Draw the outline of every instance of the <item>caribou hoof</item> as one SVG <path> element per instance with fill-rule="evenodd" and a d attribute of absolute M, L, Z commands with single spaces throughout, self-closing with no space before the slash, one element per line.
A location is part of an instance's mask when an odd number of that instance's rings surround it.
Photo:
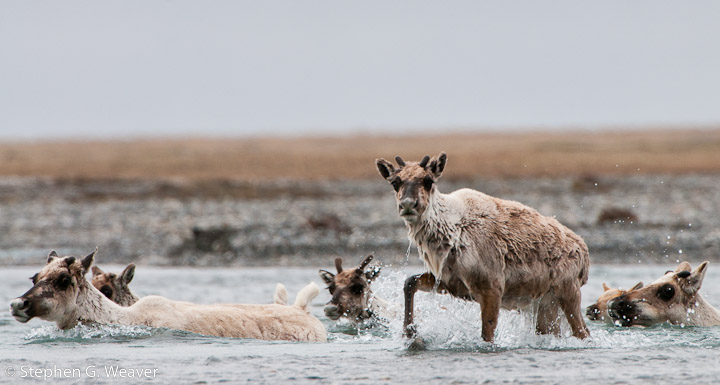
<path fill-rule="evenodd" d="M 408 346 L 408 348 L 407 348 L 409 352 L 414 352 L 423 351 L 427 350 L 426 344 L 424 340 L 420 337 L 415 337 L 412 341 Z"/>
<path fill-rule="evenodd" d="M 405 337 L 410 339 L 411 338 L 415 337 L 417 334 L 416 327 L 413 325 L 409 325 L 405 327 Z"/>

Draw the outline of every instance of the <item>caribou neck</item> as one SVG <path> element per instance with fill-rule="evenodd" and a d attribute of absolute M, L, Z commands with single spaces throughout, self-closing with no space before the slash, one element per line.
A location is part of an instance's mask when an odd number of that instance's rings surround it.
<path fill-rule="evenodd" d="M 421 260 L 425 263 L 426 269 L 432 273 L 438 281 L 442 280 L 442 273 L 446 260 L 451 248 L 455 242 L 457 226 L 451 222 L 460 217 L 461 213 L 453 211 L 449 196 L 441 193 L 435 188 L 430 195 L 427 207 L 418 221 L 413 223 L 406 223 L 408 228 L 408 237 L 416 244 Z"/>
<path fill-rule="evenodd" d="M 75 317 L 69 322 L 82 323 L 119 324 L 124 324 L 127 319 L 130 312 L 129 308 L 123 308 L 106 297 L 91 284 L 84 280 L 80 284 L 78 296 L 76 302 Z"/>
<path fill-rule="evenodd" d="M 690 324 L 694 325 L 707 326 L 720 325 L 720 311 L 704 300 L 704 298 L 698 293 L 692 302 L 690 308 L 693 311 L 688 311 L 688 320 Z"/>

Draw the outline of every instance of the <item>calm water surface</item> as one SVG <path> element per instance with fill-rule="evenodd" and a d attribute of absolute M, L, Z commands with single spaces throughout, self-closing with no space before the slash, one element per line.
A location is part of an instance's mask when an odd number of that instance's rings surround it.
<path fill-rule="evenodd" d="M 582 341 L 570 337 L 534 336 L 530 316 L 513 312 L 502 312 L 495 344 L 484 343 L 480 337 L 479 306 L 444 296 L 421 293 L 417 298 L 419 333 L 426 340 L 428 349 L 420 352 L 409 352 L 400 334 L 401 320 L 392 321 L 387 328 L 358 330 L 346 324 L 328 321 L 322 314 L 322 306 L 330 296 L 324 291 L 314 302 L 311 311 L 323 321 L 329 330 L 329 343 L 289 343 L 209 337 L 171 330 L 121 326 L 82 326 L 62 332 L 46 321 L 33 320 L 26 324 L 17 323 L 6 309 L 0 317 L 0 382 L 24 382 L 115 383 L 126 382 L 185 383 L 217 383 L 221 382 L 351 384 L 378 383 L 398 384 L 419 383 L 596 383 L 615 384 L 638 383 L 720 383 L 720 328 L 666 326 L 624 329 L 589 322 L 593 339 Z M 131 287 L 137 295 L 159 294 L 173 299 L 204 303 L 270 303 L 276 281 L 287 285 L 291 300 L 300 288 L 311 280 L 321 283 L 314 268 L 199 269 L 195 268 L 162 268 L 139 266 Z M 592 267 L 590 282 L 583 289 L 583 307 L 591 304 L 601 292 L 601 282 L 628 288 L 640 280 L 649 283 L 670 267 L 666 266 L 626 265 Z M 4 268 L 0 273 L 0 299 L 6 304 L 32 286 L 27 278 L 39 270 L 39 266 Z M 416 270 L 385 267 L 374 287 L 378 295 L 393 303 L 400 303 L 402 282 L 407 274 Z M 710 265 L 702 290 L 711 304 L 720 305 L 720 266 Z M 143 370 L 141 379 L 128 377 L 131 369 Z M 122 266 L 101 266 L 105 269 L 119 272 Z M 562 332 L 570 334 L 566 324 Z"/>

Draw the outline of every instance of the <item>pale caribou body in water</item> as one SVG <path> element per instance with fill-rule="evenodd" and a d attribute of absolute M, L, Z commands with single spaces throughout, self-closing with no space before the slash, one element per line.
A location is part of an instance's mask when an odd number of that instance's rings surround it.
<path fill-rule="evenodd" d="M 131 263 L 119 274 L 104 271 L 94 264 L 92 267 L 92 277 L 91 281 L 92 285 L 108 298 L 114 302 L 122 306 L 131 306 L 140 299 L 130 290 L 129 285 L 134 276 L 135 264 Z M 288 294 L 286 288 L 280 283 L 278 283 L 273 298 L 275 304 L 288 305 Z"/>
<path fill-rule="evenodd" d="M 10 310 L 16 320 L 24 323 L 35 317 L 56 323 L 60 329 L 69 329 L 80 323 L 136 325 L 182 330 L 200 334 L 227 337 L 320 342 L 327 341 L 325 328 L 322 323 L 308 312 L 307 305 L 319 292 L 319 288 L 312 282 L 299 292 L 292 306 L 276 304 L 262 305 L 228 304 L 205 305 L 170 300 L 159 296 L 145 296 L 131 306 L 123 307 L 111 301 L 84 278 L 93 263 L 95 252 L 81 259 L 73 257 L 60 257 L 53 251 L 49 256 L 43 269 L 32 278 L 34 286 L 24 294 L 11 302 Z"/>

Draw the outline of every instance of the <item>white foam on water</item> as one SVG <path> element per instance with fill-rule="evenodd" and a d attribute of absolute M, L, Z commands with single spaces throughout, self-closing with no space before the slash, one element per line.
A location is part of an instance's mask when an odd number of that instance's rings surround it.
<path fill-rule="evenodd" d="M 586 321 L 592 336 L 584 340 L 573 337 L 569 325 L 561 313 L 560 336 L 535 334 L 535 316 L 529 311 L 501 310 L 495 335 L 495 343 L 486 343 L 481 336 L 481 310 L 478 303 L 435 293 L 417 292 L 415 296 L 414 319 L 418 335 L 425 343 L 425 347 L 429 350 L 489 351 L 523 349 L 557 350 L 639 348 L 648 348 L 694 344 L 702 345 L 709 342 L 713 345 L 720 343 L 720 339 L 716 338 L 714 342 L 708 341 L 706 331 L 697 331 L 699 341 L 694 342 L 687 329 L 669 325 L 661 325 L 650 328 L 624 328 Z M 401 271 L 386 269 L 372 286 L 374 294 L 387 302 L 396 315 L 384 325 L 387 329 L 385 333 L 358 332 L 365 339 L 384 339 L 405 348 L 409 343 L 403 332 L 403 310 L 404 296 L 402 288 L 408 274 Z"/>
<path fill-rule="evenodd" d="M 46 342 L 55 340 L 70 341 L 81 341 L 111 339 L 127 339 L 142 338 L 152 336 L 157 329 L 144 326 L 112 325 L 84 325 L 80 324 L 71 329 L 63 330 L 58 329 L 55 325 L 46 325 L 33 329 L 25 336 L 25 340 L 33 342 Z"/>

